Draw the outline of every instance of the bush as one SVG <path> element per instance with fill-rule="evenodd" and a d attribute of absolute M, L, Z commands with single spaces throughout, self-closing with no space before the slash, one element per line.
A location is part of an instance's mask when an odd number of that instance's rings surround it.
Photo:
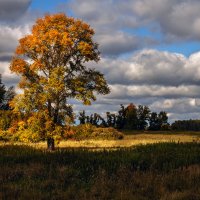
<path fill-rule="evenodd" d="M 94 128 L 96 129 L 92 132 L 92 136 L 93 138 L 108 139 L 123 139 L 124 136 L 123 133 L 122 133 L 115 129 L 111 127 L 107 128 Z"/>
<path fill-rule="evenodd" d="M 89 124 L 82 124 L 75 127 L 73 127 L 74 134 L 72 138 L 79 139 L 77 140 L 86 139 L 123 139 L 124 136 L 123 133 L 122 133 L 115 129 L 111 127 L 107 128 L 102 128 L 94 126 L 88 123 Z"/>
<path fill-rule="evenodd" d="M 83 124 L 76 126 L 73 127 L 73 130 L 75 133 L 73 137 L 73 138 L 78 139 L 86 139 L 91 138 L 91 136 L 96 127 L 88 123 L 87 124 Z"/>

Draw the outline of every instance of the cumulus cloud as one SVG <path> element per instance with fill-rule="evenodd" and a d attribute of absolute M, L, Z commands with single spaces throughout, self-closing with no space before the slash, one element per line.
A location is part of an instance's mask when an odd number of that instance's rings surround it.
<path fill-rule="evenodd" d="M 23 36 L 26 34 L 28 34 L 30 30 L 30 26 L 28 24 L 23 26 L 16 26 L 4 25 L 0 24 L 0 73 L 2 76 L 2 82 L 7 86 L 16 86 L 19 81 L 19 77 L 14 74 L 11 73 L 9 69 L 10 62 L 13 55 L 14 55 L 15 49 L 18 43 L 18 40 Z"/>
<path fill-rule="evenodd" d="M 27 10 L 32 0 L 1 0 L 0 3 L 0 21 L 15 21 L 20 18 L 20 17 L 24 15 L 24 14 Z"/>
<path fill-rule="evenodd" d="M 11 86 L 16 86 L 19 81 L 19 77 L 14 74 L 10 72 L 9 67 L 10 63 L 6 61 L 2 62 L 1 60 L 0 62 L 0 71 L 2 82 L 2 83 L 8 87 Z"/>
<path fill-rule="evenodd" d="M 177 86 L 179 87 L 168 86 L 148 85 L 141 85 L 143 86 L 137 85 L 130 86 L 124 85 L 110 85 L 112 93 L 106 98 L 116 98 L 120 99 L 130 97 L 128 98 L 132 97 L 137 98 L 137 97 L 142 98 L 154 97 L 171 98 L 191 97 L 196 97 L 200 98 L 200 87 L 198 86 Z"/>
<path fill-rule="evenodd" d="M 29 26 L 27 25 L 18 27 L 14 27 L 6 25 L 0 25 L 0 61 L 10 61 L 10 57 L 11 58 L 18 43 L 18 39 L 29 32 Z"/>
<path fill-rule="evenodd" d="M 89 0 L 83 1 L 79 0 L 75 0 L 66 5 L 69 6 L 77 17 L 79 17 L 85 20 L 91 24 L 96 28 L 99 30 L 103 30 L 118 29 L 118 28 L 126 26 L 137 27 L 138 23 L 131 12 L 126 12 L 128 11 L 126 5 L 128 3 L 130 6 L 130 2 L 126 2 L 125 3 L 119 0 L 112 1 L 104 0 L 99 1 L 97 0 Z M 110 26 L 112 23 L 112 27 Z"/>
<path fill-rule="evenodd" d="M 124 53 L 133 51 L 139 48 L 140 46 L 139 38 L 133 35 L 128 34 L 121 32 L 114 32 L 112 35 L 111 32 L 108 36 L 108 34 L 103 34 L 97 35 L 96 40 L 100 45 L 100 51 L 101 51 L 103 55 L 110 56 L 116 55 L 115 56 L 122 54 L 123 53 Z"/>
<path fill-rule="evenodd" d="M 83 1 L 79 0 L 75 0 L 67 4 L 72 10 L 75 15 L 85 20 L 91 24 L 96 29 L 94 30 L 103 31 L 109 33 L 110 30 L 121 30 L 125 29 L 130 28 L 134 29 L 139 27 L 148 26 L 150 31 L 155 31 L 162 32 L 165 40 L 167 41 L 187 39 L 190 40 L 200 40 L 200 31 L 199 27 L 200 23 L 200 2 L 197 0 L 136 0 L 133 1 L 131 0 L 122 1 L 118 0 L 112 1 L 102 0 L 100 1 L 96 0 L 90 1 L 92 0 Z"/>
<path fill-rule="evenodd" d="M 117 59 L 103 58 L 101 62 L 98 64 L 97 68 L 105 74 L 107 79 L 110 84 L 133 85 L 153 85 L 170 86 L 177 87 L 181 85 L 200 85 L 200 71 L 199 67 L 200 59 L 200 52 L 194 53 L 188 58 L 181 54 L 166 52 L 150 49 L 145 49 L 147 50 L 142 50 L 134 54 L 128 59 L 123 59 L 119 58 Z"/>
<path fill-rule="evenodd" d="M 127 5 L 127 9 L 132 9 L 133 13 L 137 16 L 140 23 L 156 23 L 164 34 L 167 39 L 189 39 L 198 40 L 200 39 L 199 35 L 200 31 L 199 29 L 200 19 L 200 15 L 199 11 L 200 7 L 200 2 L 197 0 L 150 0 L 152 1 L 144 0 L 139 0 L 133 1 L 129 0 L 129 2 L 132 6 L 128 7 Z"/>

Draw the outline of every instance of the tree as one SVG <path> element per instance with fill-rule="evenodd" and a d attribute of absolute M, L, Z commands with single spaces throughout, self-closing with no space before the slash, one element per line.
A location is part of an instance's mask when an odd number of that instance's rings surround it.
<path fill-rule="evenodd" d="M 165 111 L 161 111 L 158 115 L 156 112 L 152 112 L 149 119 L 149 130 L 161 130 L 161 129 L 165 130 L 169 129 L 168 118 L 167 113 Z"/>
<path fill-rule="evenodd" d="M 84 110 L 80 112 L 79 111 L 79 115 L 78 118 L 80 122 L 80 124 L 85 124 L 86 122 L 86 117 L 87 117 Z"/>
<path fill-rule="evenodd" d="M 169 128 L 168 117 L 166 112 L 165 111 L 161 111 L 158 116 L 160 124 L 160 128 L 163 130 L 168 130 Z"/>
<path fill-rule="evenodd" d="M 114 113 L 106 112 L 106 126 L 109 127 L 115 127 L 116 125 L 116 115 Z"/>
<path fill-rule="evenodd" d="M 125 128 L 127 129 L 136 130 L 137 128 L 138 119 L 137 116 L 137 110 L 136 106 L 132 103 L 130 103 L 125 110 L 126 112 Z"/>
<path fill-rule="evenodd" d="M 6 91 L 5 85 L 2 84 L 1 79 L 1 74 L 0 76 L 0 104 L 2 104 L 4 100 L 4 98 Z"/>
<path fill-rule="evenodd" d="M 138 126 L 138 129 L 141 130 L 145 130 L 145 128 L 146 128 L 148 124 L 147 121 L 149 118 L 150 113 L 150 109 L 146 106 L 139 105 L 137 109 Z"/>
<path fill-rule="evenodd" d="M 160 129 L 160 125 L 158 115 L 156 112 L 152 112 L 150 115 L 149 120 L 149 130 L 159 130 Z"/>
<path fill-rule="evenodd" d="M 57 14 L 53 15 L 47 15 L 43 18 L 38 19 L 32 29 L 32 33 L 19 40 L 19 45 L 16 50 L 16 54 L 13 59 L 10 67 L 11 71 L 21 76 L 19 87 L 24 90 L 23 95 L 16 97 L 13 102 L 14 110 L 18 112 L 25 113 L 27 117 L 36 112 L 45 113 L 46 118 L 46 122 L 51 124 L 51 131 L 46 132 L 46 138 L 51 140 L 55 137 L 52 134 L 52 130 L 56 130 L 56 126 L 63 126 L 66 122 L 67 119 L 72 119 L 73 117 L 72 107 L 68 102 L 69 99 L 73 98 L 81 101 L 83 104 L 90 105 L 92 101 L 96 100 L 95 94 L 102 94 L 104 95 L 109 93 L 109 88 L 102 73 L 93 69 L 87 67 L 86 64 L 91 61 L 98 62 L 100 58 L 100 53 L 98 49 L 98 44 L 93 41 L 94 30 L 87 24 L 80 20 L 68 17 L 64 14 Z"/>
<path fill-rule="evenodd" d="M 126 108 L 124 107 L 125 106 L 121 104 L 121 108 L 118 112 L 118 114 L 116 118 L 116 128 L 121 129 L 123 129 L 125 127 L 126 121 Z"/>

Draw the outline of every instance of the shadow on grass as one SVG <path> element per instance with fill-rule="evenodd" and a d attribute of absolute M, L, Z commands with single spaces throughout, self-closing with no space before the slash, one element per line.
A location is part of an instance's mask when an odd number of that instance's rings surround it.
<path fill-rule="evenodd" d="M 114 151 L 109 151 L 105 149 L 101 151 L 93 151 L 94 148 L 60 148 L 53 152 L 26 146 L 16 146 L 10 145 L 0 146 L 0 199 L 92 199 L 130 199 L 145 200 L 150 199 L 154 200 L 161 199 L 189 199 L 200 200 L 200 188 L 199 184 L 200 178 L 200 144 L 194 143 L 161 143 L 157 144 L 142 145 L 132 148 L 120 148 Z"/>

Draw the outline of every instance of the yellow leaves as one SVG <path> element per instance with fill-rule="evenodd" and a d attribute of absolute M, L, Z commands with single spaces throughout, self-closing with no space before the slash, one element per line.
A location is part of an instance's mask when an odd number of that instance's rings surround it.
<path fill-rule="evenodd" d="M 11 107 L 12 109 L 13 107 L 13 112 L 15 113 L 19 113 L 20 111 L 21 106 L 22 108 L 23 102 L 23 96 L 24 98 L 23 94 L 19 94 L 17 95 L 11 100 L 9 104 Z"/>
<path fill-rule="evenodd" d="M 53 129 L 53 125 L 54 125 L 52 121 L 51 120 L 47 120 L 44 125 L 45 125 L 46 130 L 52 130 Z"/>
<path fill-rule="evenodd" d="M 87 43 L 82 41 L 81 43 L 80 41 L 78 48 L 81 52 L 82 54 L 89 55 L 92 53 L 92 48 L 91 44 Z"/>
<path fill-rule="evenodd" d="M 23 121 L 19 121 L 18 124 L 19 130 L 24 130 L 26 123 Z"/>
<path fill-rule="evenodd" d="M 46 90 L 51 90 L 54 94 L 58 94 L 64 91 L 65 90 L 64 71 L 65 71 L 63 67 L 54 67 L 56 68 L 52 69 L 50 77 L 49 77 L 47 85 L 45 87 Z"/>
<path fill-rule="evenodd" d="M 83 102 L 84 105 L 91 105 L 91 101 L 89 99 L 85 99 Z"/>
<path fill-rule="evenodd" d="M 60 42 L 61 45 L 66 47 L 70 47 L 71 48 L 73 44 L 73 43 L 72 39 L 71 39 L 69 34 L 66 32 L 65 31 L 62 35 L 62 38 Z"/>

